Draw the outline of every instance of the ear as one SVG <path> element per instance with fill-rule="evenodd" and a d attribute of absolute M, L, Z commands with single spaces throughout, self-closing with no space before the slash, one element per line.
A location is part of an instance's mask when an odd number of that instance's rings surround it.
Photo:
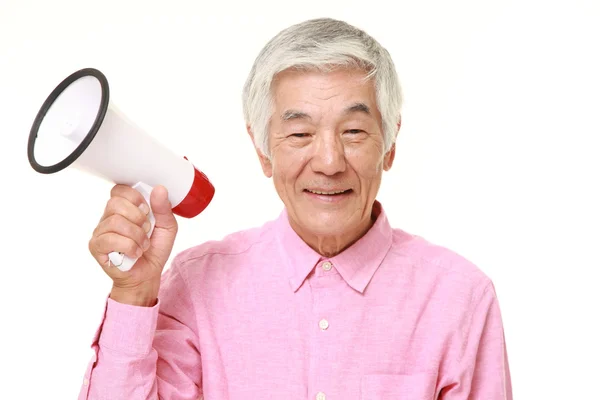
<path fill-rule="evenodd" d="M 395 143 L 393 143 L 389 151 L 385 154 L 383 164 L 383 168 L 385 171 L 389 171 L 392 167 L 395 156 L 395 151 L 396 147 Z"/>
<path fill-rule="evenodd" d="M 268 178 L 272 178 L 272 165 L 270 159 L 263 154 L 254 144 L 254 136 L 250 126 L 248 124 L 246 128 L 256 152 L 260 162 L 264 175 Z"/>
<path fill-rule="evenodd" d="M 384 157 L 384 163 L 383 167 L 385 171 L 386 171 L 390 170 L 393 164 L 393 162 L 395 158 L 395 152 L 396 146 L 395 142 L 394 142 L 389 150 Z M 399 120 L 397 124 L 397 127 L 396 138 L 398 134 L 401 126 L 401 120 Z"/>

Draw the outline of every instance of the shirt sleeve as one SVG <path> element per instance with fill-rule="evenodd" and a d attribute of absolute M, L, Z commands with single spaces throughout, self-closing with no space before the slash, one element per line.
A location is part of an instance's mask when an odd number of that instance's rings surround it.
<path fill-rule="evenodd" d="M 513 400 L 511 380 L 507 354 L 504 330 L 499 304 L 493 284 L 489 282 L 476 306 L 472 315 L 470 327 L 466 332 L 466 339 L 462 347 L 461 355 L 455 364 L 456 368 L 453 372 L 453 381 L 441 391 L 440 400 Z"/>
<path fill-rule="evenodd" d="M 201 360 L 197 336 L 196 318 L 187 285 L 176 263 L 163 274 L 157 305 L 150 307 L 144 307 L 121 304 L 108 297 L 102 321 L 92 341 L 93 356 L 88 365 L 78 399 L 83 400 L 127 399 L 132 400 L 157 400 L 161 398 L 176 400 L 196 400 L 202 395 L 201 384 Z"/>

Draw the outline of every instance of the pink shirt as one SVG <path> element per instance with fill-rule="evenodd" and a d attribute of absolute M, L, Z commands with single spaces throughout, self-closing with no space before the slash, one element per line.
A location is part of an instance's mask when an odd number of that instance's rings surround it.
<path fill-rule="evenodd" d="M 460 400 L 512 400 L 512 391 L 500 310 L 492 282 L 474 265 L 455 253 L 402 230 L 392 228 L 380 204 L 376 203 L 377 221 L 365 236 L 341 254 L 328 259 L 321 256 L 307 246 L 289 226 L 285 209 L 279 218 L 259 228 L 235 233 L 219 241 L 208 242 L 180 253 L 163 275 L 158 304 L 154 307 L 128 306 L 108 299 L 103 320 L 93 341 L 94 355 L 86 372 L 79 399 L 138 400 L 152 399 L 189 400 L 286 399 L 347 400 L 361 399 Z"/>

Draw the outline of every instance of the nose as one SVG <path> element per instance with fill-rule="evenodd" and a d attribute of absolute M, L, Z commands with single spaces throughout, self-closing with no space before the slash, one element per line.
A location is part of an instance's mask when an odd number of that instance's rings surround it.
<path fill-rule="evenodd" d="M 311 166 L 314 172 L 319 172 L 331 176 L 345 171 L 346 167 L 346 163 L 344 145 L 340 137 L 331 131 L 317 136 L 313 155 L 311 161 Z"/>

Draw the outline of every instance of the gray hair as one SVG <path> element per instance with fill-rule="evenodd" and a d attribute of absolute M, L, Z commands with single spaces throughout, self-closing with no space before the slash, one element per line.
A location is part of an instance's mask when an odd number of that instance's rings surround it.
<path fill-rule="evenodd" d="M 363 31 L 345 22 L 329 18 L 321 18 L 306 21 L 292 26 L 280 32 L 267 43 L 256 58 L 244 86 L 242 95 L 245 123 L 250 126 L 254 136 L 254 144 L 265 156 L 270 157 L 268 128 L 272 114 L 273 104 L 271 93 L 272 82 L 278 73 L 291 68 L 300 70 L 315 69 L 321 71 L 330 71 L 336 67 L 359 68 L 365 70 L 367 79 L 374 79 L 378 109 L 381 114 L 385 153 L 389 150 L 395 141 L 402 103 L 402 91 L 392 59 L 387 50 L 380 45 L 376 40 Z"/>

